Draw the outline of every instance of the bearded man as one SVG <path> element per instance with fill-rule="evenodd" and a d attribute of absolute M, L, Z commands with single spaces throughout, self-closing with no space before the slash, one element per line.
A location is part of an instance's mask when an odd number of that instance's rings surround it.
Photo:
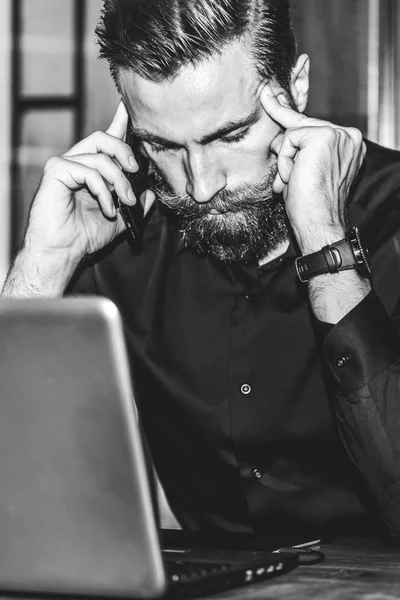
<path fill-rule="evenodd" d="M 174 513 L 184 528 L 208 531 L 269 532 L 285 527 L 331 533 L 378 526 L 394 537 L 400 533 L 400 407 L 399 340 L 395 329 L 400 296 L 398 208 L 400 183 L 399 154 L 363 140 L 361 132 L 305 116 L 309 84 L 309 58 L 296 53 L 288 0 L 106 0 L 97 31 L 102 57 L 107 59 L 122 101 L 107 132 L 96 132 L 47 164 L 31 211 L 24 244 L 14 261 L 2 294 L 11 297 L 96 293 L 115 301 L 124 321 L 138 408 L 154 463 Z M 129 207 L 137 202 L 127 177 L 139 168 L 131 147 L 124 142 L 128 126 L 150 163 L 149 188 L 141 199 L 145 209 L 142 251 L 135 254 L 131 250 L 120 211 L 115 208 L 112 191 Z"/>

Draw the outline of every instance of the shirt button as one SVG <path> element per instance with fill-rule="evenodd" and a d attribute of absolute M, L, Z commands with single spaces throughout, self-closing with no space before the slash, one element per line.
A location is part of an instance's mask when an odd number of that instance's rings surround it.
<path fill-rule="evenodd" d="M 339 368 L 343 368 L 352 358 L 351 354 L 346 356 L 342 356 L 338 358 L 336 362 L 336 366 Z"/>
<path fill-rule="evenodd" d="M 260 470 L 257 468 L 253 468 L 252 470 L 252 474 L 254 478 L 258 480 L 262 478 L 262 474 Z"/>
<path fill-rule="evenodd" d="M 241 390 L 242 394 L 247 395 L 251 392 L 251 386 L 248 384 L 244 384 L 241 386 Z"/>

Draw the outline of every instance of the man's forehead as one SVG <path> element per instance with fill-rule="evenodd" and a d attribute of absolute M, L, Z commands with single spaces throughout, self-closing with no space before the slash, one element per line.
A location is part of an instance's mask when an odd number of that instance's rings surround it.
<path fill-rule="evenodd" d="M 196 65 L 183 67 L 174 79 L 157 82 L 148 81 L 131 72 L 121 73 L 121 87 L 133 124 L 167 138 L 179 134 L 187 136 L 189 127 L 193 135 L 201 137 L 208 131 L 230 120 L 239 119 L 254 112 L 259 105 L 260 78 L 252 61 L 239 43 L 229 45 L 221 55 L 210 58 Z"/>

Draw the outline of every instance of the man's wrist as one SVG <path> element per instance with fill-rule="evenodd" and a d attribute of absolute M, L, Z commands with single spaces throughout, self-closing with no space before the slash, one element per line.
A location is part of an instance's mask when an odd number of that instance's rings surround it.
<path fill-rule="evenodd" d="M 296 261 L 298 274 L 302 281 L 308 281 L 309 296 L 312 309 L 317 319 L 334 325 L 363 300 L 371 289 L 371 284 L 363 275 L 356 264 L 351 265 L 350 256 L 341 256 L 339 251 L 339 265 L 331 269 L 327 263 L 326 268 L 314 270 L 322 262 L 320 258 L 318 265 L 314 265 L 313 255 L 327 254 L 323 250 L 330 246 L 337 246 L 341 249 L 339 242 L 343 242 L 347 239 L 344 227 L 340 226 L 326 227 L 312 227 L 311 225 L 300 234 L 296 236 L 302 256 Z M 346 266 L 348 261 L 350 266 Z"/>
<path fill-rule="evenodd" d="M 77 256 L 73 256 L 69 253 L 61 250 L 55 250 L 51 252 L 41 249 L 36 249 L 24 247 L 16 256 L 11 266 L 2 291 L 3 296 L 16 298 L 31 297 L 58 297 L 62 296 L 68 284 L 80 261 Z"/>
<path fill-rule="evenodd" d="M 316 318 L 321 321 L 331 324 L 336 324 L 363 300 L 368 295 L 371 290 L 371 284 L 369 280 L 362 277 L 354 270 L 349 270 L 340 272 L 333 274 L 321 275 L 308 281 L 308 289 L 311 307 Z"/>
<path fill-rule="evenodd" d="M 329 227 L 322 227 L 309 225 L 300 233 L 295 231 L 295 234 L 300 251 L 303 256 L 309 255 L 319 251 L 324 247 L 337 242 L 345 237 L 345 229 L 342 225 L 337 225 Z"/>
<path fill-rule="evenodd" d="M 363 242 L 358 227 L 352 227 L 344 238 L 323 247 L 319 250 L 315 252 L 301 256 L 296 259 L 296 268 L 299 279 L 303 282 L 306 282 L 313 278 L 327 273 L 334 274 L 340 271 L 355 269 L 360 275 L 368 277 L 371 275 L 371 267 L 368 249 Z"/>

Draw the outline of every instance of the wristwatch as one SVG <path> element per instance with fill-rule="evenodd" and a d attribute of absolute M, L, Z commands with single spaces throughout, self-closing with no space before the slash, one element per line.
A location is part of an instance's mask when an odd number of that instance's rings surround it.
<path fill-rule="evenodd" d="M 335 243 L 323 247 L 320 251 L 304 256 L 297 258 L 295 262 L 296 270 L 300 281 L 305 282 L 314 277 L 322 274 L 333 273 L 354 268 L 363 276 L 367 277 L 371 275 L 371 267 L 368 250 L 361 240 L 359 231 L 357 227 L 352 227 L 345 238 Z"/>

